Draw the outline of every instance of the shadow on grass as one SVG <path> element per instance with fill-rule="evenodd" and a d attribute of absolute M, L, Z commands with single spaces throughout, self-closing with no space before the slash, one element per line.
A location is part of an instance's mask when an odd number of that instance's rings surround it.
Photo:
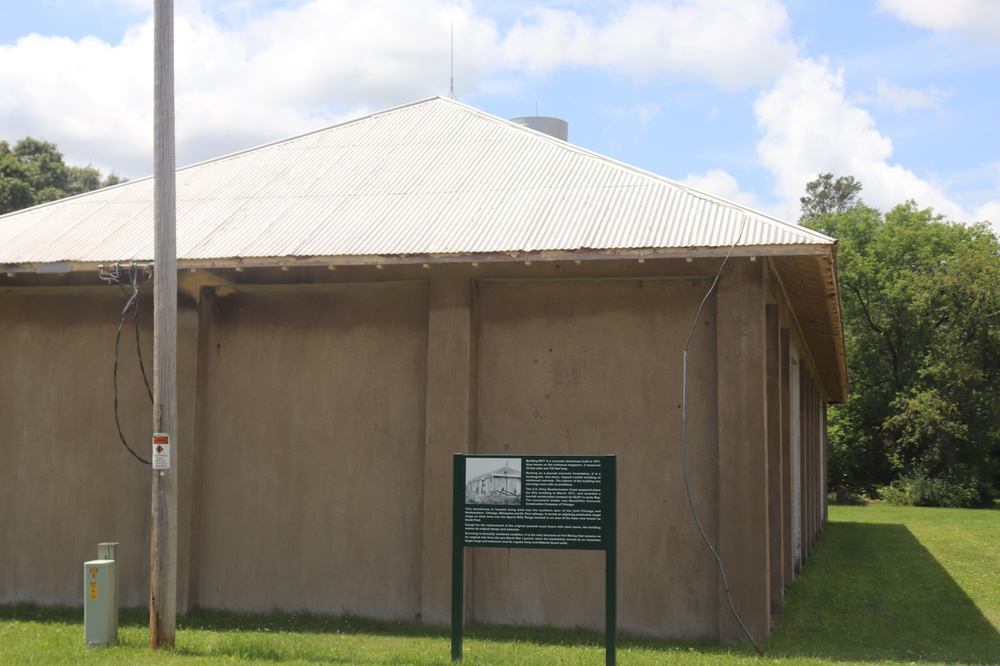
<path fill-rule="evenodd" d="M 328 634 L 362 634 L 384 636 L 438 637 L 446 635 L 446 630 L 442 628 L 403 622 L 394 622 L 369 619 L 348 613 L 340 616 L 321 615 L 308 612 L 294 612 L 274 611 L 267 613 L 241 613 L 199 608 L 177 618 L 178 629 L 187 629 L 213 631 L 276 632 Z"/>
<path fill-rule="evenodd" d="M 0 622 L 10 621 L 31 622 L 46 624 L 79 624 L 82 628 L 84 619 L 83 607 L 55 606 L 41 606 L 28 602 L 19 602 L 10 604 L 0 604 Z"/>
<path fill-rule="evenodd" d="M 370 619 L 348 613 L 340 616 L 334 616 L 276 611 L 266 614 L 237 614 L 231 612 L 199 609 L 177 619 L 180 628 L 220 631 L 273 631 L 402 637 L 439 638 L 450 641 L 451 631 L 449 626 L 431 625 Z M 583 628 L 560 628 L 548 626 L 471 624 L 464 627 L 463 634 L 464 639 L 575 647 L 604 647 L 606 641 L 604 632 Z M 736 646 L 726 646 L 708 639 L 698 641 L 679 639 L 664 639 L 619 632 L 617 636 L 617 646 L 662 649 L 672 648 L 712 653 L 729 653 L 740 649 Z M 753 650 L 747 645 L 748 654 Z"/>
<path fill-rule="evenodd" d="M 211 631 L 276 632 L 363 635 L 450 639 L 450 627 L 378 620 L 347 614 L 335 616 L 277 611 L 265 614 L 239 613 L 206 609 L 198 609 L 178 618 L 178 628 Z M 467 625 L 462 634 L 467 639 L 478 639 L 496 642 L 514 642 L 566 646 L 605 646 L 604 633 L 582 628 L 570 629 L 516 625 Z M 664 647 L 668 641 L 618 634 L 618 645 L 633 647 Z M 669 642 L 691 648 L 692 642 Z"/>
<path fill-rule="evenodd" d="M 818 547 L 787 597 L 787 605 L 771 643 L 771 657 L 820 657 L 833 660 L 893 661 L 934 661 L 946 663 L 1000 663 L 1000 634 L 934 557 L 904 525 L 839 522 L 827 524 Z"/>
<path fill-rule="evenodd" d="M 356 659 L 341 659 L 328 653 L 313 655 L 307 650 L 289 648 L 287 643 L 273 642 L 270 638 L 282 634 L 403 638 L 426 638 L 441 641 L 441 655 L 449 654 L 450 627 L 375 620 L 348 614 L 333 616 L 301 612 L 242 613 L 207 609 L 197 609 L 177 618 L 178 638 L 177 654 L 198 658 L 210 657 L 279 662 L 291 660 L 330 663 L 356 663 Z M 605 635 L 601 632 L 581 628 L 571 629 L 517 625 L 469 625 L 464 630 L 465 640 L 572 647 L 605 647 Z M 83 608 L 38 606 L 30 603 L 0 605 L 0 622 L 12 621 L 83 626 Z M 739 646 L 724 646 L 709 640 L 697 641 L 669 640 L 619 633 L 617 643 L 618 649 L 636 648 L 674 652 L 710 654 L 727 654 L 744 652 Z M 119 646 L 128 649 L 144 649 L 146 645 L 145 631 L 148 627 L 148 610 L 141 608 L 120 609 L 119 628 L 134 630 L 127 636 L 121 635 Z M 186 641 L 183 633 L 188 631 L 216 633 L 217 637 L 207 640 Z"/>

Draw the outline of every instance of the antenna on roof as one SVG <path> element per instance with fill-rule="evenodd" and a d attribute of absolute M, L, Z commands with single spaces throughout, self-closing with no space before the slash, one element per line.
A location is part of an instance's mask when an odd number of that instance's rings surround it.
<path fill-rule="evenodd" d="M 452 22 L 451 27 L 451 71 L 450 84 L 449 99 L 457 100 L 454 89 L 454 25 Z"/>

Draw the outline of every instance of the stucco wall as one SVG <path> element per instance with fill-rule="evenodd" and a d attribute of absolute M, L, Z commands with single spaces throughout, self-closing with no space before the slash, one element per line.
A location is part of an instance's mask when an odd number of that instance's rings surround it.
<path fill-rule="evenodd" d="M 347 611 L 382 618 L 415 619 L 419 613 L 427 311 L 425 284 L 367 285 L 252 289 L 212 302 L 202 352 L 205 368 L 203 414 L 199 414 L 200 470 L 197 511 L 197 580 L 191 582 L 197 604 L 243 610 L 302 609 L 333 613 Z"/>
<path fill-rule="evenodd" d="M 718 618 L 716 569 L 691 520 L 682 478 L 681 421 L 683 346 L 708 281 L 670 279 L 551 282 L 482 282 L 478 287 L 479 347 L 477 453 L 577 455 L 618 454 L 619 485 L 619 618 L 622 629 L 660 634 L 667 625 L 673 635 L 694 636 L 713 632 Z M 511 623 L 546 623 L 602 629 L 604 621 L 604 553 L 478 548 L 473 555 L 472 614 L 473 621 Z M 688 473 L 703 524 L 710 533 L 717 531 L 718 449 L 715 431 L 714 301 L 701 316 L 690 346 Z"/>
<path fill-rule="evenodd" d="M 115 287 L 63 289 L 21 289 L 0 291 L 0 475 L 0 559 L 6 572 L 0 578 L 0 602 L 27 600 L 45 604 L 82 604 L 83 561 L 96 558 L 98 542 L 120 541 L 120 600 L 123 605 L 138 606 L 148 603 L 149 573 L 150 468 L 138 462 L 121 446 L 114 421 L 113 367 L 115 334 L 126 297 Z M 119 363 L 119 406 L 122 428 L 129 443 L 143 458 L 150 458 L 151 407 L 137 363 L 131 316 L 123 327 Z M 181 359 L 194 359 L 196 312 L 183 307 L 179 312 L 178 354 Z M 142 344 L 147 373 L 152 381 L 151 297 L 142 302 Z M 178 380 L 181 394 L 193 395 L 193 364 L 178 363 Z M 190 442 L 193 400 L 179 402 L 182 439 Z M 188 510 L 190 460 L 182 460 L 183 470 L 180 483 L 180 511 Z M 178 534 L 181 549 L 187 548 L 188 531 L 183 523 Z M 186 575 L 186 559 L 179 557 L 179 575 Z M 182 590 L 178 603 L 186 603 Z"/>

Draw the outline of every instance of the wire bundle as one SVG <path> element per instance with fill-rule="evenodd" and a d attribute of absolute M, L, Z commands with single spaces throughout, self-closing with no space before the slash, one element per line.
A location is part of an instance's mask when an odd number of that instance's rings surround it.
<path fill-rule="evenodd" d="M 134 325 L 137 358 L 149 399 L 153 404 L 153 394 L 147 376 L 142 358 L 139 328 L 139 302 L 142 285 L 147 279 L 152 266 L 147 265 L 143 266 L 134 262 L 125 268 L 116 263 L 111 272 L 101 271 L 100 276 L 107 281 L 117 283 L 122 292 L 128 299 L 122 311 L 116 335 L 113 374 L 115 422 L 121 442 L 131 455 L 144 464 L 151 464 L 130 447 L 122 431 L 119 415 L 118 372 L 120 344 L 122 331 L 126 319 L 131 312 Z M 131 295 L 123 282 L 123 276 L 131 289 Z"/>

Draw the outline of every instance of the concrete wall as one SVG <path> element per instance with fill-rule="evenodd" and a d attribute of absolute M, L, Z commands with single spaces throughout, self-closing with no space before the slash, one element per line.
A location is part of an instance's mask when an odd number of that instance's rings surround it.
<path fill-rule="evenodd" d="M 453 453 L 619 455 L 619 617 L 621 629 L 655 635 L 743 640 L 732 619 L 714 560 L 692 520 L 682 474 L 682 364 L 685 341 L 719 261 L 673 261 L 421 266 L 234 274 L 219 297 L 206 288 L 199 303 L 184 299 L 179 318 L 180 474 L 178 605 L 254 610 L 278 608 L 446 623 L 450 617 L 451 461 Z M 0 464 L 9 482 L 0 485 L 0 557 L 15 575 L 0 578 L 0 600 L 79 604 L 81 567 L 102 540 L 123 543 L 122 603 L 133 606 L 148 603 L 149 471 L 123 451 L 114 428 L 111 385 L 114 337 L 124 296 L 114 287 L 10 288 L 0 294 Z M 766 640 L 771 617 L 824 521 L 822 400 L 794 317 L 767 262 L 733 259 L 696 322 L 689 350 L 688 476 L 701 523 L 725 560 L 734 602 L 756 639 Z M 603 552 L 466 549 L 466 619 L 471 622 L 519 622 L 604 628 Z M 149 449 L 150 408 L 137 370 L 131 332 L 123 334 L 121 408 L 126 432 L 142 453 Z M 150 322 L 143 320 L 143 345 L 151 359 Z"/>
<path fill-rule="evenodd" d="M 623 280 L 571 282 L 484 282 L 478 288 L 479 349 L 476 453 L 579 455 L 618 454 L 619 485 L 619 618 L 622 627 L 632 632 L 659 633 L 667 626 L 674 635 L 692 636 L 715 632 L 717 620 L 717 573 L 710 553 L 704 549 L 688 510 L 681 467 L 681 369 L 684 341 L 708 282 L 699 280 Z M 473 557 L 472 620 L 497 623 L 546 623 L 602 629 L 604 620 L 603 553 L 532 550 L 476 549 Z M 704 526 L 714 535 L 718 527 L 718 447 L 716 434 L 714 302 L 702 316 L 690 349 L 689 476 Z"/>
<path fill-rule="evenodd" d="M 5 290 L 0 293 L 0 470 L 0 559 L 6 571 L 0 578 L 0 602 L 27 600 L 45 604 L 82 604 L 82 564 L 96 558 L 98 542 L 120 541 L 121 604 L 131 606 L 148 604 L 149 581 L 150 468 L 134 459 L 120 443 L 114 420 L 113 368 L 116 330 L 125 298 L 116 287 Z M 137 362 L 133 323 L 130 316 L 122 332 L 118 379 L 121 422 L 127 440 L 140 456 L 150 459 L 151 408 Z M 178 354 L 183 359 L 195 358 L 196 311 L 183 307 L 178 314 Z M 151 298 L 142 302 L 141 339 L 147 373 L 152 382 Z M 190 460 L 181 459 L 180 511 L 190 510 Z M 192 440 L 193 400 L 179 402 L 182 442 Z M 193 396 L 193 363 L 178 364 L 179 394 Z M 178 536 L 182 550 L 186 550 L 189 536 L 186 524 L 180 524 Z M 179 558 L 179 575 L 187 575 L 187 558 Z M 182 589 L 178 603 L 187 602 Z"/>
<path fill-rule="evenodd" d="M 198 490 L 197 579 L 190 583 L 197 604 L 243 610 L 302 609 L 331 613 L 350 612 L 382 618 L 415 619 L 420 611 L 420 578 L 424 415 L 427 337 L 427 296 L 425 284 L 388 286 L 360 285 L 252 289 L 214 302 L 203 354 L 206 372 L 199 424 L 200 481 Z"/>

